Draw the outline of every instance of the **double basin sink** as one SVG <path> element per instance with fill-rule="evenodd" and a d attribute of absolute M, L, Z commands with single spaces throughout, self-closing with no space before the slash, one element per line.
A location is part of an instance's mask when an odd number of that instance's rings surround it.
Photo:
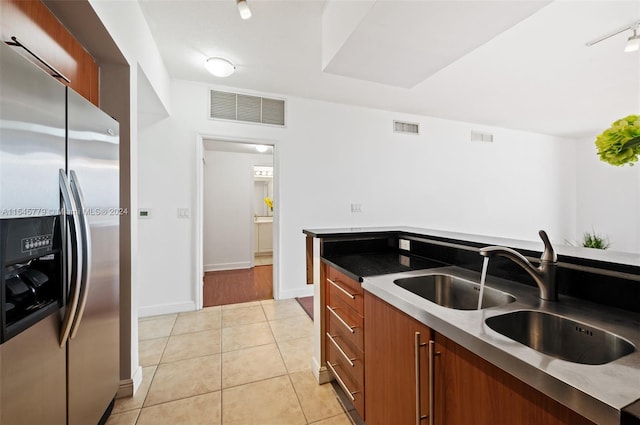
<path fill-rule="evenodd" d="M 484 323 L 491 329 L 504 336 L 527 346 L 537 351 L 555 358 L 579 364 L 598 365 L 608 363 L 635 351 L 634 345 L 616 334 L 564 316 L 537 310 L 518 310 L 486 318 Z M 478 283 L 449 274 L 437 273 L 393 280 L 395 284 L 429 301 L 450 309 L 463 310 L 477 310 L 481 288 Z M 485 286 L 482 292 L 482 302 L 481 309 L 503 306 L 515 302 L 516 298 L 510 294 Z"/>

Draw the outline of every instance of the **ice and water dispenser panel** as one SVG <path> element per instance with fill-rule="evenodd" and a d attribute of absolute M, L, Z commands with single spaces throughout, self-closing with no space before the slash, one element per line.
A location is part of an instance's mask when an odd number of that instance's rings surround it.
<path fill-rule="evenodd" d="M 63 284 L 60 216 L 47 216 L 10 219 L 0 221 L 0 264 L 2 272 L 0 278 L 1 316 L 0 343 L 8 340 L 59 309 L 62 305 Z"/>

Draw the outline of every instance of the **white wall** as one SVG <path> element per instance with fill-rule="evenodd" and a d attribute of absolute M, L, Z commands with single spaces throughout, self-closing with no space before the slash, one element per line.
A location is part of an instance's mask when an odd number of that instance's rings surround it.
<path fill-rule="evenodd" d="M 203 206 L 203 258 L 205 271 L 235 269 L 251 267 L 253 255 L 253 216 L 254 190 L 253 165 L 267 165 L 272 162 L 271 155 L 266 155 L 217 151 L 204 151 L 205 158 L 203 176 L 204 183 Z"/>
<path fill-rule="evenodd" d="M 142 380 L 142 370 L 139 365 L 138 350 L 138 295 L 148 298 L 149 292 L 139 290 L 141 280 L 150 267 L 139 267 L 144 261 L 153 262 L 153 256 L 139 255 L 137 211 L 138 207 L 138 145 L 139 137 L 138 118 L 147 114 L 149 108 L 154 116 L 158 114 L 165 115 L 170 109 L 170 82 L 169 75 L 137 2 L 127 1 L 114 2 L 110 1 L 88 0 L 91 6 L 108 31 L 110 36 L 124 56 L 128 65 L 109 66 L 101 63 L 101 106 L 121 121 L 121 206 L 129 208 L 130 215 L 121 219 L 121 384 L 119 395 L 129 395 L 137 389 Z M 146 239 L 140 248 L 147 249 Z M 86 37 L 93 38 L 91 33 Z"/>
<path fill-rule="evenodd" d="M 577 207 L 576 240 L 581 241 L 584 232 L 595 232 L 603 236 L 607 236 L 611 244 L 610 249 L 615 251 L 640 252 L 638 218 L 640 214 L 640 169 L 639 165 L 617 167 L 606 163 L 599 160 L 594 138 L 581 140 L 577 144 L 577 161 L 579 165 L 577 172 L 578 189 L 577 194 Z"/>
<path fill-rule="evenodd" d="M 172 116 L 142 130 L 140 136 L 140 195 L 155 212 L 155 219 L 144 223 L 146 239 L 141 226 L 142 275 L 152 277 L 142 284 L 142 312 L 193 304 L 192 224 L 187 220 L 176 222 L 175 207 L 195 205 L 195 134 L 228 138 L 254 139 L 276 144 L 275 164 L 279 177 L 276 181 L 276 200 L 280 224 L 278 270 L 281 298 L 309 295 L 313 292 L 305 283 L 305 246 L 302 228 L 407 225 L 532 240 L 537 240 L 537 230 L 544 228 L 555 242 L 573 238 L 575 231 L 576 146 L 574 141 L 522 132 L 291 97 L 287 99 L 287 127 L 282 128 L 207 119 L 207 85 L 175 80 L 172 84 Z M 421 123 L 421 134 L 417 136 L 393 134 L 392 119 Z M 494 143 L 468 142 L 471 129 L 494 133 Z M 169 250 L 150 236 L 161 234 L 171 243 Z M 362 213 L 350 213 L 350 203 L 362 203 Z"/>

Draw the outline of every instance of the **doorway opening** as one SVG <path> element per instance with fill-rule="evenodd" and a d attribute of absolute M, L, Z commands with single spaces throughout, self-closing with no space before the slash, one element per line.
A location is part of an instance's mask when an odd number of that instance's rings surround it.
<path fill-rule="evenodd" d="M 197 140 L 198 162 L 197 172 L 198 192 L 196 231 L 197 246 L 196 251 L 196 276 L 200 278 L 197 284 L 199 307 L 204 307 L 270 299 L 277 295 L 277 232 L 277 211 L 274 207 L 277 203 L 277 179 L 274 144 L 260 141 L 232 140 L 201 136 Z"/>

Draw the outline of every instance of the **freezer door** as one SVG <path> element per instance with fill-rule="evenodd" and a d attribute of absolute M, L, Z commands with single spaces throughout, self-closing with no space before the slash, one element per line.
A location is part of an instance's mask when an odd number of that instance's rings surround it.
<path fill-rule="evenodd" d="M 66 409 L 65 374 L 66 350 L 58 345 L 58 336 L 60 329 L 60 319 L 58 314 L 53 314 L 0 346 L 0 425 L 64 425 L 66 421 Z"/>
<path fill-rule="evenodd" d="M 68 344 L 68 425 L 97 424 L 119 388 L 119 222 L 121 212 L 119 208 L 119 146 L 118 123 L 72 90 L 68 89 L 67 109 L 68 113 L 68 169 L 73 190 L 83 203 L 79 207 L 88 229 L 82 232 L 85 236 L 82 248 L 86 255 L 86 266 L 78 311 Z"/>
<path fill-rule="evenodd" d="M 59 209 L 58 170 L 65 167 L 65 87 L 4 43 L 0 44 L 0 218 L 8 218 L 41 215 L 56 215 Z"/>

